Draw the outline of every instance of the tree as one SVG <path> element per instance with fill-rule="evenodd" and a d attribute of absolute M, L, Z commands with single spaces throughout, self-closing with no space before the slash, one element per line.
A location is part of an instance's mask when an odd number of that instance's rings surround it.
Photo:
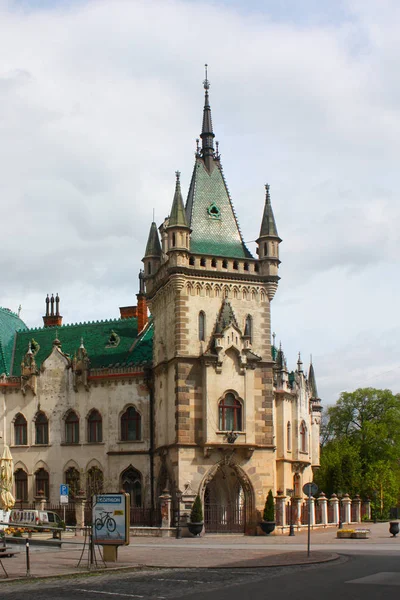
<path fill-rule="evenodd" d="M 340 490 L 351 495 L 358 493 L 372 498 L 379 496 L 379 513 L 385 512 L 390 505 L 395 503 L 400 477 L 400 398 L 388 390 L 379 390 L 371 388 L 363 388 L 351 393 L 343 392 L 335 405 L 327 409 L 322 432 L 321 468 L 316 475 L 316 481 L 321 489 L 330 494 Z"/>
<path fill-rule="evenodd" d="M 263 520 L 267 522 L 274 522 L 275 518 L 275 514 L 274 501 L 272 490 L 270 489 L 267 496 L 264 508 L 263 515 Z"/>
<path fill-rule="evenodd" d="M 203 521 L 203 515 L 202 504 L 201 499 L 199 495 L 197 495 L 191 509 L 190 521 L 193 523 L 202 523 Z"/>

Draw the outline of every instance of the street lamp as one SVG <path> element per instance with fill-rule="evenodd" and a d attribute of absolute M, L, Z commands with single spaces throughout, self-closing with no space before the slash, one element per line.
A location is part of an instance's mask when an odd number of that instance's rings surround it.
<path fill-rule="evenodd" d="M 375 525 L 377 521 L 377 490 L 373 490 L 373 493 L 372 491 L 374 501 L 373 508 L 373 521 Z"/>
<path fill-rule="evenodd" d="M 177 505 L 177 524 L 176 535 L 176 539 L 181 539 L 182 535 L 181 536 L 180 517 L 180 505 L 182 497 L 182 491 L 179 489 L 177 489 L 175 495 L 176 495 Z"/>
<path fill-rule="evenodd" d="M 294 530 L 293 519 L 293 503 L 294 493 L 294 489 L 287 489 L 286 491 L 290 498 L 290 519 L 289 536 L 295 536 Z"/>
<path fill-rule="evenodd" d="M 343 528 L 342 515 L 342 504 L 343 492 L 341 491 L 339 491 L 337 495 L 339 500 L 339 520 L 338 529 L 342 529 Z"/>

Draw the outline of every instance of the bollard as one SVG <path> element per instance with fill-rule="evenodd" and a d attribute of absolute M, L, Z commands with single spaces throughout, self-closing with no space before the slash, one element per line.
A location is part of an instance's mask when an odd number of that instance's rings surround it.
<path fill-rule="evenodd" d="M 26 576 L 29 577 L 30 575 L 30 564 L 29 545 L 29 541 L 27 538 L 26 543 Z"/>

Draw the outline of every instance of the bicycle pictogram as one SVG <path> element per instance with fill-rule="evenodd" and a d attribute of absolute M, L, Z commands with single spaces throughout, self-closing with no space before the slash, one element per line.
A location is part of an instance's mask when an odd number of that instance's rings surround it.
<path fill-rule="evenodd" d="M 103 511 L 100 513 L 100 517 L 96 518 L 95 522 L 95 526 L 96 530 L 100 530 L 101 529 L 105 526 L 110 533 L 116 530 L 116 522 L 112 516 L 112 511 Z"/>

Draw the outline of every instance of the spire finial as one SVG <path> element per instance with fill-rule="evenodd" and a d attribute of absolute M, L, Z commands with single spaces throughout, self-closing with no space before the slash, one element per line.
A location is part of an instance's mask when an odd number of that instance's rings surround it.
<path fill-rule="evenodd" d="M 265 185 L 266 195 L 266 200 L 269 204 L 270 202 L 270 186 L 267 182 Z"/>
<path fill-rule="evenodd" d="M 18 316 L 19 318 L 21 313 L 22 307 L 22 306 L 23 305 L 19 304 L 18 311 Z"/>
<path fill-rule="evenodd" d="M 84 342 L 83 337 L 81 337 L 80 348 L 84 349 Z"/>
<path fill-rule="evenodd" d="M 272 335 L 273 341 L 273 346 L 275 346 L 276 337 L 276 333 L 274 331 Z"/>
<path fill-rule="evenodd" d="M 180 177 L 181 173 L 178 169 L 176 172 L 175 170 L 175 173 L 177 181 L 178 182 L 180 181 Z"/>
<path fill-rule="evenodd" d="M 203 82 L 204 88 L 207 91 L 210 87 L 210 83 L 208 79 L 208 64 L 205 64 L 205 78 Z"/>

